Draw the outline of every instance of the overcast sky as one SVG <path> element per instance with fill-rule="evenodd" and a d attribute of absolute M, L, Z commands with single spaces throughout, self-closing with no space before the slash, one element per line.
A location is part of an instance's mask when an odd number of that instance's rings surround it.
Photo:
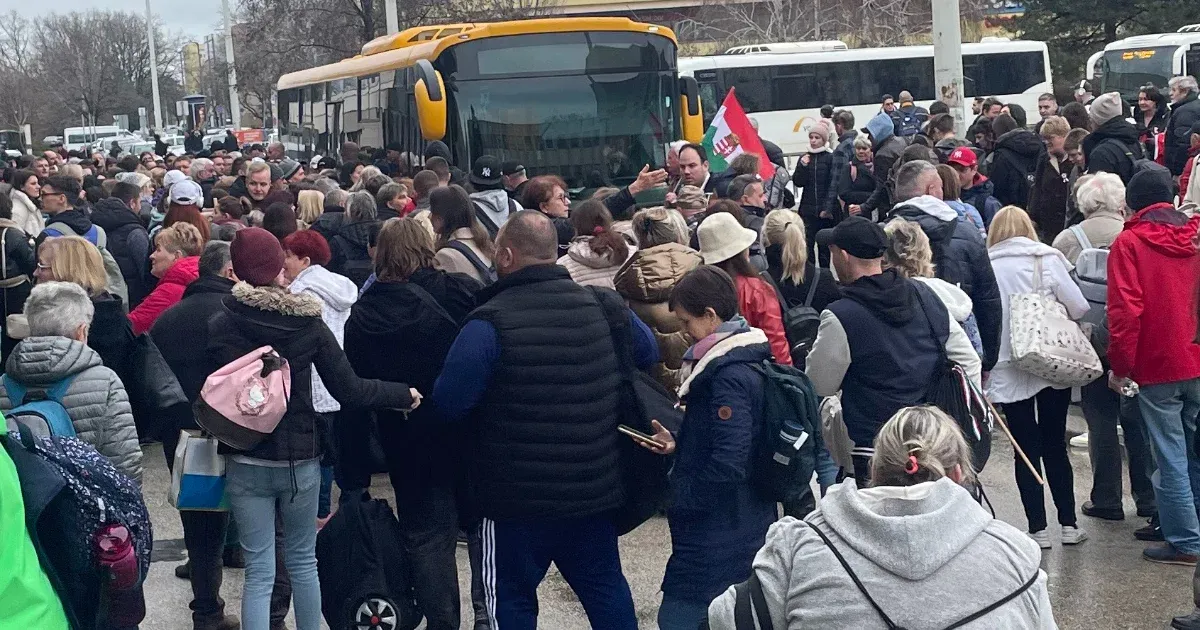
<path fill-rule="evenodd" d="M 168 32 L 182 34 L 199 41 L 205 36 L 221 28 L 221 0 L 151 0 L 152 9 Z M 76 11 L 85 11 L 92 8 L 132 11 L 144 16 L 145 0 L 56 0 L 33 2 L 26 0 L 0 0 L 0 14 L 14 9 L 26 15 L 42 15 L 54 12 L 65 13 Z M 236 0 L 231 0 L 231 6 L 236 6 Z"/>

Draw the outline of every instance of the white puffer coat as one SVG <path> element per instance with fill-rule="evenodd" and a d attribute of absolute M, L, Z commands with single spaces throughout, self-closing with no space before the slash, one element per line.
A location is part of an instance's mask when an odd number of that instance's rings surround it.
<path fill-rule="evenodd" d="M 610 257 L 601 255 L 592 250 L 590 243 L 592 236 L 575 238 L 570 244 L 567 254 L 558 259 L 557 264 L 565 267 L 569 272 L 572 279 L 578 284 L 584 286 L 598 286 L 613 289 L 615 276 L 626 260 L 636 252 L 636 247 L 627 244 L 628 254 L 618 262 L 614 262 Z"/>
<path fill-rule="evenodd" d="M 344 326 L 350 315 L 351 308 L 358 298 L 358 290 L 355 284 L 346 277 L 334 273 L 318 265 L 312 265 L 299 273 L 288 287 L 291 294 L 309 293 L 321 301 L 322 307 L 322 319 L 334 335 L 340 348 L 344 345 Z M 340 405 L 330 394 L 322 382 L 316 369 L 312 369 L 312 388 L 313 410 L 319 413 L 331 413 L 341 410 Z"/>

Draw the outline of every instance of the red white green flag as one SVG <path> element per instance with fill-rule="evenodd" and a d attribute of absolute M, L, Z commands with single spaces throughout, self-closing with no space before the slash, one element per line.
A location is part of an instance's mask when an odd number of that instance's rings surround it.
<path fill-rule="evenodd" d="M 711 173 L 722 173 L 733 159 L 745 152 L 761 156 L 759 174 L 765 182 L 774 175 L 775 167 L 768 159 L 758 134 L 735 96 L 734 89 L 731 88 L 702 140 L 702 144 L 708 152 Z"/>

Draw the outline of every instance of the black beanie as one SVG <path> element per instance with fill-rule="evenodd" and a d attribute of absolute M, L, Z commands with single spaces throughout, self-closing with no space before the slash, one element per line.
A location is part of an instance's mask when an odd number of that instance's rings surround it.
<path fill-rule="evenodd" d="M 1126 188 L 1126 205 L 1135 212 L 1155 204 L 1164 203 L 1173 203 L 1175 194 L 1173 182 L 1169 171 L 1161 167 L 1143 170 L 1135 174 L 1130 180 Z"/>

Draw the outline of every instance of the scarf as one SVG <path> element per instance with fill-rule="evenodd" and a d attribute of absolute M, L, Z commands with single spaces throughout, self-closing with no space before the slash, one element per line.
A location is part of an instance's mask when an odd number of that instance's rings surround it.
<path fill-rule="evenodd" d="M 749 331 L 750 327 L 744 317 L 737 315 L 719 325 L 716 331 L 697 342 L 686 351 L 683 360 L 693 362 L 698 361 L 719 342 L 733 335 Z"/>

